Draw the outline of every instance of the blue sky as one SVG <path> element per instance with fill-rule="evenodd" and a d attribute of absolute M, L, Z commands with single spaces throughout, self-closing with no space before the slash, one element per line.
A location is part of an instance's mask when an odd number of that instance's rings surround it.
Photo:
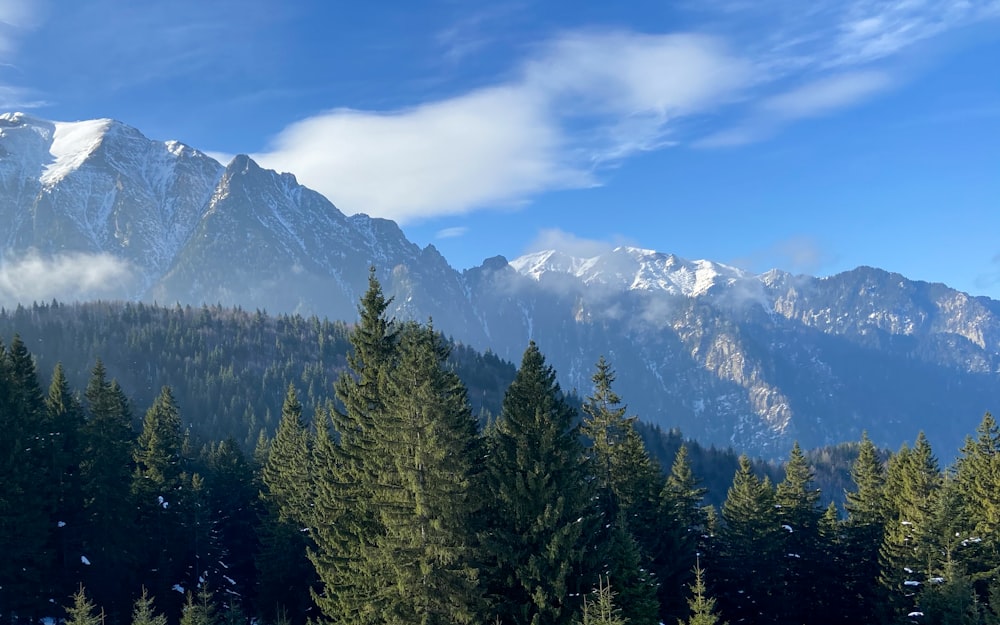
<path fill-rule="evenodd" d="M 176 139 L 221 157 L 244 152 L 324 193 L 347 214 L 359 212 L 396 219 L 414 242 L 434 245 L 460 270 L 499 253 L 509 258 L 545 246 L 588 255 L 622 243 L 764 271 L 772 267 L 822 276 L 866 264 L 1000 299 L 1000 0 L 740 0 L 480 2 L 445 0 L 421 2 L 251 1 L 0 0 L 0 110 L 21 110 L 60 122 L 109 116 L 137 127 L 152 139 Z"/>

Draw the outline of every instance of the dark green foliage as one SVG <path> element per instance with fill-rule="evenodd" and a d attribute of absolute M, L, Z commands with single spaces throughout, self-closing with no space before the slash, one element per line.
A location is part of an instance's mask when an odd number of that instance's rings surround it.
<path fill-rule="evenodd" d="M 775 603 L 778 622 L 793 624 L 808 621 L 811 616 L 810 599 L 817 596 L 821 590 L 815 585 L 819 578 L 822 551 L 818 526 L 822 514 L 818 507 L 820 492 L 813 487 L 813 473 L 799 445 L 795 443 L 785 466 L 785 478 L 777 485 L 775 501 L 777 508 L 777 517 L 783 531 L 781 535 L 781 564 Z"/>
<path fill-rule="evenodd" d="M 719 529 L 718 552 L 714 557 L 718 574 L 713 587 L 722 612 L 731 622 L 762 622 L 776 613 L 775 598 L 781 588 L 774 583 L 780 578 L 783 535 L 786 531 L 780 525 L 775 506 L 775 492 L 768 478 L 760 479 L 754 474 L 748 457 L 741 455 L 739 467 L 722 509 L 722 525 Z"/>
<path fill-rule="evenodd" d="M 55 490 L 53 456 L 59 452 L 39 386 L 32 359 L 21 340 L 16 336 L 8 350 L 0 343 L 0 543 L 3 547 L 3 556 L 0 560 L 0 609 L 37 617 L 44 604 L 39 595 L 47 591 L 50 580 L 43 577 L 43 573 L 50 570 L 54 561 L 54 521 L 50 518 L 56 507 L 58 494 Z"/>
<path fill-rule="evenodd" d="M 581 407 L 585 415 L 581 429 L 589 444 L 587 451 L 587 470 L 594 478 L 595 491 L 605 525 L 601 537 L 605 543 L 605 560 L 609 563 L 607 572 L 620 595 L 623 616 L 636 625 L 658 622 L 659 604 L 656 596 L 657 586 L 651 559 L 645 555 L 663 549 L 664 517 L 660 514 L 658 497 L 664 482 L 659 466 L 649 457 L 641 438 L 634 428 L 635 417 L 626 417 L 626 408 L 612 388 L 615 377 L 610 365 L 602 357 L 593 376 L 594 392 Z"/>
<path fill-rule="evenodd" d="M 880 582 L 886 594 L 884 605 L 890 612 L 884 618 L 891 619 L 915 610 L 917 590 L 932 576 L 934 565 L 939 559 L 933 535 L 932 516 L 942 480 L 938 462 L 922 432 L 911 449 L 904 447 L 890 459 L 887 470 L 886 487 L 888 507 L 883 541 L 880 553 L 881 574 Z"/>
<path fill-rule="evenodd" d="M 488 524 L 482 536 L 487 555 L 484 570 L 488 595 L 502 620 L 515 624 L 550 625 L 568 623 L 579 604 L 579 593 L 587 586 L 587 539 L 592 533 L 594 510 L 582 463 L 583 453 L 574 423 L 575 413 L 566 403 L 555 380 L 555 372 L 547 365 L 537 346 L 532 342 L 525 351 L 521 366 L 504 399 L 501 417 L 487 435 L 486 488 L 493 496 L 487 509 Z"/>
<path fill-rule="evenodd" d="M 386 418 L 387 384 L 395 353 L 396 335 L 393 325 L 384 317 L 388 304 L 372 270 L 368 289 L 359 306 L 361 320 L 351 333 L 350 339 L 353 350 L 348 357 L 348 368 L 337 381 L 336 394 L 344 409 L 333 410 L 331 417 L 338 440 L 317 449 L 315 468 L 315 526 L 310 529 L 316 547 L 309 552 L 322 586 L 313 598 L 325 616 L 335 623 L 363 624 L 381 622 L 386 578 L 375 555 L 377 537 L 384 534 L 375 500 L 380 478 L 388 468 L 391 459 L 381 454 L 375 430 L 375 423 Z"/>
<path fill-rule="evenodd" d="M 286 392 L 280 420 L 274 440 L 269 442 L 261 473 L 260 499 L 262 503 L 262 521 L 258 532 L 260 545 L 256 558 L 256 566 L 259 576 L 259 611 L 269 620 L 276 620 L 281 613 L 296 625 L 303 622 L 312 603 L 310 589 L 315 583 L 315 572 L 305 553 L 311 544 L 308 529 L 313 508 L 312 449 L 314 444 L 302 418 L 302 407 L 294 387 L 290 385 Z M 317 431 L 327 439 L 326 418 L 318 420 Z"/>
<path fill-rule="evenodd" d="M 192 555 L 181 544 L 197 550 L 202 544 L 185 540 L 186 528 L 195 526 L 195 513 L 199 512 L 200 506 L 196 498 L 200 490 L 200 479 L 197 483 L 186 473 L 182 453 L 184 441 L 179 410 L 169 387 L 163 387 L 157 399 L 145 414 L 142 428 L 133 451 L 134 470 L 131 491 L 137 512 L 136 523 L 144 529 L 138 544 L 129 549 L 136 556 L 140 574 L 149 580 L 149 586 L 155 596 L 165 597 L 172 586 L 180 581 L 193 582 L 203 570 L 186 571 Z"/>
<path fill-rule="evenodd" d="M 476 571 L 472 567 L 474 540 L 470 527 L 477 499 L 471 492 L 474 468 L 481 456 L 476 423 L 472 416 L 464 387 L 456 375 L 445 368 L 448 348 L 432 328 L 409 325 L 400 330 L 395 365 L 389 373 L 386 385 L 386 409 L 384 417 L 373 424 L 378 455 L 388 460 L 378 480 L 374 500 L 383 533 L 377 539 L 371 556 L 386 578 L 380 618 L 384 623 L 440 625 L 477 622 L 480 605 Z"/>
<path fill-rule="evenodd" d="M 670 622 L 682 618 L 687 608 L 686 595 L 679 590 L 685 588 L 691 583 L 690 575 L 696 563 L 696 555 L 701 537 L 707 533 L 707 519 L 702 504 L 705 493 L 694 473 L 688 459 L 688 446 L 682 445 L 677 452 L 660 495 L 659 515 L 661 530 L 658 544 L 650 552 L 653 568 L 660 584 L 658 593 L 664 622 Z"/>

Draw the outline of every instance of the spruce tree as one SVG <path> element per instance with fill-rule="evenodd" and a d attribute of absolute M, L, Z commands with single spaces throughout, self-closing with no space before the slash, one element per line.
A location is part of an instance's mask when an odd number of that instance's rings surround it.
<path fill-rule="evenodd" d="M 133 437 L 131 412 L 118 386 L 108 379 L 102 363 L 98 361 L 94 368 L 85 393 L 88 415 L 83 434 L 83 450 L 80 471 L 86 526 L 82 555 L 89 563 L 81 571 L 93 596 L 105 609 L 112 621 L 121 622 L 126 619 L 131 607 L 130 591 L 126 583 L 134 571 L 135 563 L 132 555 L 136 551 L 135 507 L 127 486 L 133 477 L 132 454 Z"/>
<path fill-rule="evenodd" d="M 693 570 L 694 580 L 690 587 L 690 597 L 687 602 L 690 615 L 687 620 L 678 620 L 678 625 L 726 625 L 716 612 L 716 600 L 708 595 L 704 579 L 705 572 L 697 562 Z"/>
<path fill-rule="evenodd" d="M 881 571 L 879 581 L 885 592 L 885 605 L 889 613 L 884 617 L 889 619 L 915 611 L 916 597 L 920 588 L 932 576 L 934 563 L 939 560 L 936 555 L 932 529 L 932 517 L 936 498 L 939 494 L 942 478 L 938 463 L 926 438 L 921 431 L 912 449 L 904 447 L 890 459 L 887 471 L 889 513 L 880 554 Z"/>
<path fill-rule="evenodd" d="M 878 451 L 865 432 L 860 443 L 858 455 L 851 468 L 853 489 L 845 493 L 847 517 L 844 531 L 843 560 L 845 571 L 845 589 L 849 600 L 843 604 L 843 613 L 849 622 L 873 621 L 884 601 L 882 597 L 883 588 L 878 583 L 880 575 L 879 553 L 883 542 L 888 512 L 885 488 L 885 468 Z"/>
<path fill-rule="evenodd" d="M 536 344 L 532 341 L 525 352 L 517 375 L 505 394 L 501 417 L 488 433 L 486 465 L 486 489 L 494 495 L 487 512 L 488 525 L 482 536 L 488 555 L 484 569 L 487 580 L 487 589 L 496 613 L 506 622 L 528 625 L 556 625 L 568 623 L 579 604 L 579 592 L 588 585 L 587 544 L 594 518 L 593 505 L 582 463 L 583 452 L 574 423 L 575 412 L 566 402 L 555 379 L 555 372 L 546 363 Z"/>
<path fill-rule="evenodd" d="M 83 511 L 84 503 L 80 484 L 81 438 L 84 427 L 84 412 L 81 404 L 69 387 L 62 364 L 58 363 L 55 367 L 45 402 L 49 422 L 52 428 L 53 445 L 50 450 L 50 473 L 56 493 L 56 497 L 52 520 L 55 534 L 53 543 L 56 556 L 56 586 L 65 590 L 78 578 L 81 565 L 79 558 L 82 548 L 84 522 Z"/>
<path fill-rule="evenodd" d="M 133 605 L 131 625 L 167 625 L 167 619 L 165 615 L 156 613 L 154 606 L 154 601 L 153 597 L 149 595 L 148 591 L 144 585 L 141 590 L 141 595 L 136 600 Z"/>
<path fill-rule="evenodd" d="M 681 445 L 676 453 L 668 476 L 659 496 L 659 514 L 660 524 L 659 541 L 649 549 L 659 584 L 658 594 L 663 622 L 671 622 L 682 618 L 687 609 L 687 598 L 683 590 L 692 582 L 691 575 L 696 563 L 696 555 L 701 537 L 706 534 L 707 517 L 701 503 L 706 492 L 695 476 L 690 464 L 687 445 Z"/>
<path fill-rule="evenodd" d="M 773 580 L 779 579 L 782 550 L 783 531 L 778 519 L 775 506 L 775 492 L 768 478 L 760 479 L 754 473 L 749 458 L 743 454 L 739 460 L 739 466 L 722 508 L 722 525 L 719 530 L 718 568 L 719 572 L 717 599 L 724 614 L 733 621 L 764 622 L 774 618 L 776 613 L 775 598 L 778 592 Z"/>
<path fill-rule="evenodd" d="M 475 501 L 471 490 L 474 468 L 480 459 L 477 427 L 466 397 L 466 390 L 457 376 L 446 368 L 448 349 L 432 328 L 409 324 L 400 331 L 397 363 L 387 378 L 385 415 L 373 424 L 378 454 L 388 460 L 378 482 L 373 502 L 383 532 L 376 540 L 372 556 L 378 568 L 386 575 L 386 595 L 380 603 L 381 621 L 390 624 L 424 623 L 429 625 L 462 624 L 478 621 L 479 602 L 476 572 L 472 565 L 474 538 L 470 530 Z"/>
<path fill-rule="evenodd" d="M 66 615 L 64 621 L 64 625 L 103 625 L 105 616 L 103 610 L 99 611 L 96 605 L 89 599 L 83 586 L 80 585 L 77 592 L 72 596 L 73 604 L 65 607 Z"/>
<path fill-rule="evenodd" d="M 657 583 L 650 558 L 646 556 L 661 547 L 664 528 L 658 508 L 658 498 L 663 482 L 658 466 L 650 457 L 641 438 L 634 428 L 635 417 L 626 417 L 628 411 L 612 388 L 615 377 L 610 365 L 601 357 L 593 376 L 594 392 L 581 407 L 585 415 L 581 430 L 590 443 L 587 449 L 588 471 L 594 478 L 597 497 L 605 523 L 600 538 L 605 544 L 605 558 L 609 563 L 606 573 L 610 574 L 620 595 L 623 616 L 636 625 L 658 622 Z"/>
<path fill-rule="evenodd" d="M 133 550 L 138 556 L 139 571 L 150 584 L 156 596 L 165 597 L 173 585 L 184 579 L 189 555 L 181 546 L 189 544 L 184 539 L 185 515 L 190 512 L 193 505 L 190 477 L 184 472 L 182 449 L 184 442 L 180 413 L 170 388 L 165 386 L 145 415 L 142 429 L 133 452 L 134 471 L 131 483 L 131 492 L 136 505 L 138 522 L 143 531 L 142 548 Z M 194 570 L 195 575 L 201 575 L 202 570 Z"/>
<path fill-rule="evenodd" d="M 975 438 L 968 437 L 956 463 L 954 474 L 954 485 L 957 502 L 956 510 L 950 511 L 957 524 L 954 529 L 962 540 L 962 550 L 954 555 L 971 579 L 980 600 L 987 601 L 989 580 L 1000 579 L 1000 428 L 991 414 L 986 412 L 977 429 Z"/>
<path fill-rule="evenodd" d="M 599 577 L 598 586 L 590 595 L 584 597 L 581 615 L 573 621 L 575 625 L 627 625 L 631 622 L 618 607 L 617 595 L 612 589 L 610 581 Z"/>
<path fill-rule="evenodd" d="M 821 555 L 818 527 L 821 514 L 818 505 L 820 491 L 813 487 L 814 474 L 800 447 L 796 441 L 785 465 L 785 478 L 778 484 L 775 497 L 778 520 L 782 527 L 782 559 L 781 574 L 776 603 L 780 613 L 774 615 L 778 622 L 791 623 L 802 623 L 810 619 L 810 601 L 819 590 L 815 587 Z"/>
<path fill-rule="evenodd" d="M 348 357 L 348 370 L 342 373 L 335 386 L 336 395 L 343 408 L 331 413 L 337 440 L 315 466 L 315 509 L 316 521 L 311 533 L 315 546 L 309 553 L 323 587 L 313 597 L 323 614 L 334 623 L 361 625 L 380 622 L 380 607 L 384 602 L 384 577 L 374 558 L 376 537 L 385 534 L 372 500 L 388 459 L 379 454 L 374 423 L 386 417 L 386 386 L 396 353 L 396 334 L 394 325 L 385 317 L 389 302 L 384 296 L 372 268 L 369 278 L 369 287 L 359 306 L 360 320 L 350 334 L 351 352 Z"/>
<path fill-rule="evenodd" d="M 302 418 L 302 407 L 294 387 L 289 385 L 284 400 L 281 419 L 274 438 L 267 446 L 268 451 L 261 472 L 261 498 L 263 505 L 260 533 L 260 550 L 256 557 L 256 565 L 259 576 L 258 588 L 260 612 L 273 622 L 281 613 L 296 625 L 304 622 L 312 601 L 309 590 L 315 585 L 315 572 L 306 554 L 311 544 L 309 527 L 317 524 L 313 518 L 313 466 L 320 463 L 312 461 L 313 447 L 320 444 L 313 441 Z M 321 413 L 316 420 L 317 439 L 322 439 L 325 446 L 330 445 L 326 413 Z"/>
<path fill-rule="evenodd" d="M 54 451 L 48 422 L 32 359 L 21 340 L 16 336 L 9 350 L 0 345 L 0 477 L 0 543 L 3 547 L 3 556 L 0 560 L 0 615 L 17 614 L 23 617 L 40 617 L 53 573 L 54 564 L 53 533 L 56 522 L 52 515 L 55 504 L 55 491 L 52 487 L 51 456 Z"/>

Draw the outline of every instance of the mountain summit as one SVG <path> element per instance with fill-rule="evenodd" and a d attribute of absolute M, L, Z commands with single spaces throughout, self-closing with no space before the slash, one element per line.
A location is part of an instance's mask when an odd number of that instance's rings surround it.
<path fill-rule="evenodd" d="M 1000 303 L 865 266 L 824 279 L 773 271 L 758 275 L 706 260 L 691 261 L 650 250 L 622 246 L 584 259 L 553 249 L 513 259 L 489 258 L 479 267 L 457 273 L 431 245 L 422 249 L 409 241 L 394 222 L 361 214 L 346 216 L 323 196 L 297 183 L 295 176 L 264 169 L 242 154 L 224 166 L 204 153 L 177 142 L 149 140 L 134 128 L 111 120 L 54 123 L 15 112 L 0 116 L 0 259 L 7 266 L 29 257 L 57 266 L 60 258 L 78 264 L 97 258 L 123 266 L 127 280 L 100 284 L 96 296 L 199 305 L 205 302 L 354 320 L 357 300 L 366 288 L 368 267 L 374 264 L 398 318 L 426 320 L 457 340 L 516 362 L 528 341 L 536 340 L 559 373 L 563 387 L 587 395 L 595 361 L 604 354 L 617 370 L 617 389 L 641 418 L 710 443 L 731 445 L 769 456 L 782 456 L 796 439 L 806 447 L 855 439 L 866 429 L 877 443 L 894 447 L 921 429 L 946 449 L 955 449 L 1000 394 Z"/>

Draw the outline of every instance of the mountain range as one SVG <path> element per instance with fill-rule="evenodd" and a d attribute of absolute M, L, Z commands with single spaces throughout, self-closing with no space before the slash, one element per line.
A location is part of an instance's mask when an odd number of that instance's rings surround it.
<path fill-rule="evenodd" d="M 565 387 L 586 396 L 596 361 L 603 354 L 617 371 L 616 388 L 639 418 L 666 428 L 678 427 L 690 437 L 771 457 L 782 456 L 795 440 L 808 447 L 858 439 L 865 429 L 878 444 L 895 447 L 922 430 L 950 457 L 1000 395 L 1000 302 L 866 266 L 822 279 L 773 270 L 757 275 L 723 264 L 624 246 L 584 259 L 552 249 L 509 260 L 498 256 L 460 273 L 432 245 L 422 248 L 409 241 L 394 222 L 361 214 L 346 216 L 325 197 L 297 183 L 293 175 L 264 169 L 243 154 L 224 165 L 204 153 L 177 142 L 149 140 L 135 129 L 116 121 L 50 122 L 19 113 L 0 115 L 0 276 L 0 305 L 49 294 L 41 284 L 65 285 L 58 297 L 121 299 L 197 305 L 204 303 L 353 320 L 372 265 L 392 301 L 394 317 L 427 321 L 460 342 L 517 362 L 529 339 L 537 341 Z"/>

